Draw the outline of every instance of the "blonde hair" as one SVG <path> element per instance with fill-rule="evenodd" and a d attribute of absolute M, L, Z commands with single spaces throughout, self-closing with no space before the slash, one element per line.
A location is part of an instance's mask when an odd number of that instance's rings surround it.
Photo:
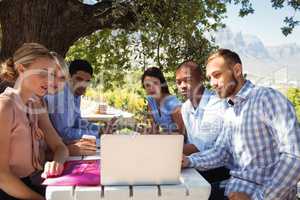
<path fill-rule="evenodd" d="M 10 83 L 14 83 L 17 79 L 19 75 L 17 69 L 16 70 L 16 65 L 21 64 L 26 68 L 27 67 L 38 58 L 47 58 L 54 59 L 47 48 L 40 44 L 36 43 L 25 43 L 18 49 L 17 49 L 13 56 L 5 61 L 2 65 L 1 70 L 0 77 L 2 81 L 6 81 Z"/>
<path fill-rule="evenodd" d="M 50 53 L 53 57 L 55 61 L 63 73 L 66 78 L 70 77 L 69 76 L 69 70 L 68 65 L 65 61 L 63 57 L 57 53 L 53 51 L 50 52 Z"/>

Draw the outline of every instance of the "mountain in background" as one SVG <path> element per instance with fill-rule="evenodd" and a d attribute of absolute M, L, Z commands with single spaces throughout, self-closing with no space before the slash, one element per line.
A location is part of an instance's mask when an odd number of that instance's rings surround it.
<path fill-rule="evenodd" d="M 291 85 L 291 84 L 299 86 L 300 80 L 300 46 L 295 43 L 293 44 L 286 44 L 278 46 L 265 46 L 263 42 L 257 37 L 252 35 L 248 35 L 241 32 L 237 33 L 233 33 L 230 28 L 226 28 L 219 31 L 213 35 L 215 39 L 215 43 L 221 48 L 228 48 L 237 52 L 240 56 L 242 60 L 244 68 L 244 71 L 247 75 L 247 77 L 255 82 L 260 82 L 263 84 L 273 84 L 271 82 L 276 82 L 276 84 L 286 84 Z"/>

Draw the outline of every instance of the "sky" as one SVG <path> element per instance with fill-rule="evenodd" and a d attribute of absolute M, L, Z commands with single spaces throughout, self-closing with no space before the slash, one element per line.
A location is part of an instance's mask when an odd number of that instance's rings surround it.
<path fill-rule="evenodd" d="M 300 26 L 298 26 L 294 29 L 293 33 L 285 37 L 282 33 L 280 28 L 284 25 L 283 21 L 286 16 L 291 16 L 294 14 L 294 10 L 290 8 L 285 7 L 285 8 L 275 10 L 271 4 L 271 0 L 251 0 L 253 7 L 255 11 L 254 14 L 250 14 L 242 18 L 238 16 L 240 6 L 234 5 L 229 5 L 227 14 L 228 18 L 223 21 L 233 32 L 241 32 L 247 34 L 254 35 L 261 39 L 266 46 L 275 46 L 284 44 L 295 43 L 300 44 Z M 300 11 L 296 15 L 296 19 L 300 21 Z"/>

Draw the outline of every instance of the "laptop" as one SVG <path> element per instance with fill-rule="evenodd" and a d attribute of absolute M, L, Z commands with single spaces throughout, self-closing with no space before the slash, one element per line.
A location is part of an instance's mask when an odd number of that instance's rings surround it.
<path fill-rule="evenodd" d="M 180 184 L 180 179 L 181 165 L 184 135 L 101 135 L 101 185 L 149 185 L 172 184 Z"/>

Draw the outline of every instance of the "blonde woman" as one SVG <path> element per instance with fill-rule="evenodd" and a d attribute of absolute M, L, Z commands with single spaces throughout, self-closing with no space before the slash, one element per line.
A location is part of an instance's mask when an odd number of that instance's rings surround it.
<path fill-rule="evenodd" d="M 68 64 L 65 62 L 64 58 L 57 53 L 53 51 L 50 52 L 54 59 L 56 63 L 55 74 L 53 81 L 52 81 L 49 83 L 48 94 L 55 94 L 63 90 L 64 87 L 69 78 Z"/>
<path fill-rule="evenodd" d="M 62 56 L 61 56 L 55 52 L 51 52 L 51 53 L 54 58 L 56 62 L 55 75 L 52 79 L 54 80 L 49 83 L 48 94 L 50 95 L 54 95 L 60 92 L 63 92 L 63 90 L 65 86 L 68 82 L 70 77 L 69 73 L 69 69 L 67 64 Z M 69 152 L 71 156 L 90 155 L 95 155 L 96 153 L 96 140 L 86 139 L 80 139 L 78 140 L 74 140 L 67 143 L 67 145 Z M 39 125 L 42 130 L 47 130 L 53 132 L 57 135 L 56 129 L 53 128 L 53 125 L 49 117 L 49 113 L 53 112 L 53 110 L 48 110 L 47 103 L 47 101 L 41 101 L 42 107 L 46 109 L 45 112 L 42 112 L 39 117 Z M 47 100 L 47 98 L 43 99 Z"/>
<path fill-rule="evenodd" d="M 42 120 L 38 120 L 39 110 L 35 107 L 37 99 L 36 96 L 42 97 L 48 92 L 49 77 L 53 76 L 56 64 L 55 60 L 48 50 L 42 45 L 35 43 L 26 43 L 14 53 L 12 58 L 8 59 L 2 68 L 1 79 L 10 82 L 15 82 L 14 88 L 8 87 L 0 96 L 0 125 L 1 129 L 0 138 L 0 144 L 1 148 L 0 155 L 0 199 L 10 200 L 11 199 L 45 199 L 42 195 L 35 191 L 29 177 L 35 172 L 43 169 L 40 157 L 39 147 L 41 142 L 45 141 L 53 153 L 53 161 L 45 164 L 44 174 L 48 176 L 53 176 L 60 175 L 63 170 L 63 164 L 68 156 L 68 151 L 60 138 L 55 131 L 41 131 L 38 126 Z"/>

